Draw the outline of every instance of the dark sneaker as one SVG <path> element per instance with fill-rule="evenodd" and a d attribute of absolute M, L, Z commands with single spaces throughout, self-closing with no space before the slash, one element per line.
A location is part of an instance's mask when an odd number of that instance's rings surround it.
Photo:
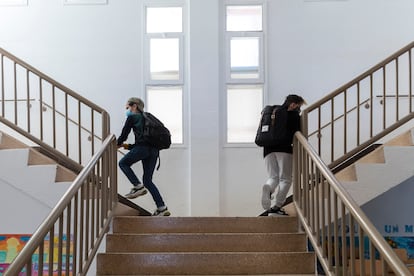
<path fill-rule="evenodd" d="M 153 214 L 153 216 L 170 216 L 171 214 L 168 209 L 167 207 L 163 207 L 162 209 L 157 209 Z"/>
<path fill-rule="evenodd" d="M 143 185 L 139 186 L 134 186 L 131 190 L 130 192 L 125 195 L 126 198 L 131 199 L 147 194 L 147 191 Z"/>
<path fill-rule="evenodd" d="M 271 189 L 270 185 L 265 184 L 262 188 L 262 196 L 261 203 L 264 210 L 266 210 L 270 209 L 271 205 Z"/>
<path fill-rule="evenodd" d="M 267 211 L 267 212 L 269 216 L 288 216 L 288 215 L 283 208 L 275 206 L 274 206 Z"/>

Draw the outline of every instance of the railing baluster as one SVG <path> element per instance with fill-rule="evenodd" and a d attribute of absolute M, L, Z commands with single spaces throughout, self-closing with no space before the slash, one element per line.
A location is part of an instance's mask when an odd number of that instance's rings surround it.
<path fill-rule="evenodd" d="M 370 134 L 369 138 L 372 138 L 374 136 L 373 133 L 373 126 L 374 124 L 372 123 L 374 119 L 373 112 L 374 108 L 373 101 L 374 97 L 373 92 L 373 75 L 371 74 L 369 75 L 370 81 L 370 115 L 370 125 L 369 130 L 370 128 Z"/>
<path fill-rule="evenodd" d="M 343 202 L 341 201 L 340 200 L 341 222 L 341 239 L 342 259 L 342 275 L 348 275 L 347 272 L 347 263 L 348 255 L 347 248 L 347 243 L 346 238 L 347 240 L 346 231 L 346 219 L 345 206 Z"/>
<path fill-rule="evenodd" d="M 345 90 L 343 94 L 344 94 L 344 125 L 343 129 L 344 129 L 343 133 L 344 145 L 343 143 L 344 149 L 343 153 L 344 155 L 347 151 L 347 117 L 347 90 Z"/>
<path fill-rule="evenodd" d="M 59 223 L 58 230 L 58 247 L 57 262 L 58 276 L 60 276 L 62 275 L 62 271 L 63 249 L 63 219 L 64 221 L 63 212 L 58 221 Z"/>
<path fill-rule="evenodd" d="M 409 71 L 408 76 L 409 95 L 409 112 L 411 112 L 413 111 L 412 104 L 412 96 L 413 98 L 412 91 L 412 56 L 412 51 L 411 48 L 408 52 L 408 71 Z"/>
<path fill-rule="evenodd" d="M 355 225 L 353 216 L 349 215 L 349 229 L 350 229 L 349 233 L 350 245 L 350 258 L 349 271 L 350 275 L 355 275 L 355 261 L 356 257 L 355 255 L 356 251 L 355 244 L 356 244 L 355 237 Z"/>
<path fill-rule="evenodd" d="M 399 61 L 397 57 L 395 60 L 395 77 L 396 95 L 396 102 L 395 100 L 396 105 L 395 109 L 396 115 L 396 121 L 400 120 L 399 119 Z"/>
<path fill-rule="evenodd" d="M 49 232 L 49 247 L 48 270 L 48 274 L 49 276 L 53 276 L 53 272 L 54 256 L 54 231 L 55 227 L 53 226 L 52 226 Z"/>
<path fill-rule="evenodd" d="M 74 255 L 71 251 L 71 245 L 74 241 L 72 240 L 71 233 L 72 233 L 71 228 L 73 224 L 72 219 L 72 211 L 71 213 L 72 206 L 72 202 L 71 200 L 66 208 L 66 234 L 65 255 L 65 275 L 70 275 L 71 268 L 70 263 L 71 259 L 69 258 Z"/>
<path fill-rule="evenodd" d="M 333 218 L 333 222 L 334 232 L 333 230 L 334 235 L 333 240 L 334 238 L 334 251 L 335 271 L 336 275 L 340 275 L 340 253 L 339 243 L 340 245 L 339 238 L 339 232 L 338 230 L 339 226 L 338 221 L 339 223 L 338 212 L 338 197 L 336 193 L 334 193 L 333 198 L 333 212 L 334 216 Z"/>
<path fill-rule="evenodd" d="M 327 227 L 327 245 L 328 243 L 327 249 L 328 255 L 329 269 L 332 270 L 333 268 L 333 260 L 334 256 L 332 250 L 332 236 L 333 238 L 332 225 L 333 220 L 332 217 L 332 210 L 331 189 L 330 185 L 327 185 L 327 221 L 326 219 Z"/>
<path fill-rule="evenodd" d="M 95 127 L 94 116 L 94 112 L 95 111 L 91 110 L 91 152 L 92 156 L 95 152 Z"/>
<path fill-rule="evenodd" d="M 386 91 L 386 66 L 384 66 L 383 69 L 383 114 L 382 118 L 383 122 L 383 129 L 386 129 L 386 106 L 387 102 Z"/>
<path fill-rule="evenodd" d="M 91 229 L 90 224 L 90 199 L 91 173 L 89 173 L 85 185 L 85 200 L 84 198 L 85 204 L 85 218 L 84 216 L 85 221 L 84 230 L 85 231 L 84 236 L 84 259 L 82 259 L 82 261 L 86 260 L 88 258 L 89 254 L 89 245 Z"/>
<path fill-rule="evenodd" d="M 357 85 L 357 118 L 356 122 L 357 124 L 356 139 L 356 143 L 359 147 L 360 143 L 360 123 L 361 125 L 360 110 L 361 106 L 360 99 L 360 82 L 358 82 Z"/>
<path fill-rule="evenodd" d="M 316 165 L 316 163 L 315 166 L 316 181 L 315 186 L 316 184 L 315 190 L 316 197 L 315 202 L 315 206 L 316 220 L 315 224 L 316 236 L 317 237 L 320 239 L 321 236 L 321 210 L 320 204 L 321 200 L 321 194 L 320 196 L 321 189 L 321 185 L 322 185 L 321 181 L 322 181 L 320 172 L 317 170 Z M 320 246 L 320 241 L 319 239 L 319 244 Z"/>
<path fill-rule="evenodd" d="M 81 165 L 82 163 L 82 129 L 81 112 L 81 103 L 82 102 L 78 101 L 78 161 Z"/>
<path fill-rule="evenodd" d="M 1 101 L 2 109 L 2 117 L 5 117 L 5 87 L 4 70 L 4 55 L 1 55 L 1 87 L 2 103 Z"/>
<path fill-rule="evenodd" d="M 52 85 L 52 126 L 53 148 L 57 149 L 56 131 L 56 100 L 55 91 L 55 87 L 56 86 Z"/>
<path fill-rule="evenodd" d="M 330 102 L 331 102 L 331 139 L 331 144 L 330 148 L 331 158 L 330 162 L 333 162 L 331 161 L 335 160 L 334 149 L 335 133 L 334 129 L 335 125 L 335 104 L 334 106 L 335 101 L 335 97 L 333 97 Z"/>
<path fill-rule="evenodd" d="M 365 247 L 364 232 L 361 226 L 359 225 L 358 224 L 359 242 L 359 250 L 360 268 L 360 275 L 365 275 Z"/>
<path fill-rule="evenodd" d="M 86 192 L 88 185 L 84 183 L 87 183 L 87 179 L 85 180 L 84 180 L 81 188 L 80 207 L 81 205 L 80 212 L 80 220 L 79 235 L 80 235 L 78 240 L 79 248 L 78 257 L 79 255 L 78 262 L 78 272 L 81 273 L 83 272 L 83 266 L 84 255 L 84 251 L 86 251 L 85 246 L 85 240 L 84 236 L 85 226 L 85 218 L 86 216 L 85 209 L 87 197 L 86 196 Z"/>
<path fill-rule="evenodd" d="M 39 253 L 38 270 L 38 275 L 43 275 L 44 267 L 44 239 L 43 239 L 39 246 Z"/>
<path fill-rule="evenodd" d="M 91 236 L 91 245 L 95 238 L 95 221 L 96 201 L 96 195 L 97 197 L 96 190 L 96 172 L 91 175 L 90 189 L 92 194 L 91 195 L 91 217 L 90 221 L 91 221 L 90 227 L 90 231 L 89 232 Z M 96 171 L 96 167 L 95 165 L 95 169 Z"/>
<path fill-rule="evenodd" d="M 78 236 L 79 232 L 78 227 L 80 227 L 79 218 L 79 205 L 81 204 L 82 200 L 83 199 L 79 200 L 79 194 L 81 193 L 82 189 L 75 194 L 73 199 L 74 203 L 74 207 L 73 213 L 74 211 L 73 220 L 73 246 L 72 253 L 73 251 L 72 264 L 72 275 L 77 275 L 78 267 L 77 268 L 78 258 L 79 254 L 78 253 L 80 240 L 81 240 Z"/>
<path fill-rule="evenodd" d="M 321 144 L 322 136 L 321 129 L 322 131 L 321 120 L 321 107 L 319 107 L 318 110 L 318 138 L 319 136 L 318 141 L 318 147 L 317 145 L 319 155 L 322 155 L 322 148 Z"/>
<path fill-rule="evenodd" d="M 44 140 L 44 136 L 43 123 L 44 122 L 43 117 L 44 106 L 43 103 L 43 91 L 42 78 L 39 78 L 39 97 L 40 99 L 39 108 L 40 106 L 39 110 L 40 114 L 39 113 L 40 120 L 39 124 L 40 128 L 40 140 L 42 141 Z"/>
<path fill-rule="evenodd" d="M 370 271 L 370 275 L 376 275 L 376 261 L 375 252 L 375 248 L 372 242 L 370 240 L 369 242 L 369 255 Z"/>
<path fill-rule="evenodd" d="M 16 62 L 13 63 L 14 67 L 14 73 L 13 77 L 14 89 L 14 100 L 13 98 L 14 105 L 14 121 L 15 125 L 18 125 L 18 109 L 17 102 L 18 98 L 17 91 L 17 73 Z"/>
<path fill-rule="evenodd" d="M 30 79 L 29 70 L 26 70 L 26 92 L 27 94 L 26 99 L 27 103 L 26 107 L 27 111 L 27 130 L 30 134 L 31 133 L 31 129 L 30 110 L 31 106 L 30 99 Z"/>
<path fill-rule="evenodd" d="M 68 105 L 68 95 L 69 94 L 65 93 L 65 106 L 64 104 L 65 112 L 65 133 L 66 155 L 69 156 L 69 122 Z"/>
<path fill-rule="evenodd" d="M 323 175 L 321 175 L 322 182 L 321 193 L 322 193 L 321 197 L 322 201 L 321 210 L 321 218 L 322 248 L 322 252 L 324 256 L 328 256 L 327 249 L 329 245 L 327 245 L 327 236 L 328 236 L 326 227 L 328 226 L 329 228 L 329 223 L 327 219 L 326 218 L 326 209 L 327 211 L 326 200 L 327 196 L 326 194 L 327 184 Z"/>

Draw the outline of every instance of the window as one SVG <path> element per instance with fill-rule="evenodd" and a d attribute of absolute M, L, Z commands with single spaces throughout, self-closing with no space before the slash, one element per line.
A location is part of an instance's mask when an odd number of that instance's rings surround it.
<path fill-rule="evenodd" d="M 262 24 L 263 20 L 262 19 L 262 5 L 236 6 L 238 5 L 232 6 L 230 5 L 226 7 L 226 31 L 262 31 Z"/>
<path fill-rule="evenodd" d="M 249 143 L 254 140 L 259 119 L 257 111 L 261 111 L 263 100 L 262 101 L 263 89 L 261 85 L 255 86 L 250 85 L 248 86 L 228 86 L 227 91 L 227 109 L 228 113 L 227 122 L 227 143 Z"/>
<path fill-rule="evenodd" d="M 230 80 L 239 79 L 258 79 L 260 76 L 259 68 L 260 42 L 257 37 L 235 37 L 230 40 Z"/>
<path fill-rule="evenodd" d="M 176 86 L 171 87 L 153 86 L 147 86 L 147 109 L 158 117 L 168 128 L 172 134 L 172 142 L 177 144 L 182 143 L 183 139 L 182 134 L 183 125 L 182 124 L 182 120 L 177 118 L 183 118 L 182 109 L 183 111 L 182 102 L 182 87 Z"/>
<path fill-rule="evenodd" d="M 146 29 L 147 33 L 181 33 L 183 30 L 182 11 L 182 7 L 147 7 L 147 20 Z M 162 18 L 162 20 L 159 19 Z"/>
<path fill-rule="evenodd" d="M 183 144 L 183 111 L 184 79 L 183 73 L 184 71 L 183 43 L 184 37 L 183 7 L 178 4 L 174 6 L 149 6 L 145 7 L 146 22 L 145 27 L 144 67 L 146 94 L 147 110 L 159 118 L 171 132 L 173 144 Z"/>
<path fill-rule="evenodd" d="M 0 6 L 26 6 L 27 4 L 27 0 L 0 0 Z"/>
<path fill-rule="evenodd" d="M 153 80 L 179 80 L 180 74 L 179 55 L 180 41 L 176 38 L 153 38 L 149 40 L 150 46 L 149 45 L 150 52 L 150 79 Z"/>
<path fill-rule="evenodd" d="M 263 24 L 264 20 L 263 13 L 264 5 L 259 1 L 254 1 L 247 5 L 228 1 L 225 7 L 225 45 L 226 49 L 225 62 L 226 77 L 227 125 L 227 143 L 253 143 L 255 138 L 258 123 L 263 105 L 264 84 L 264 56 L 263 35 L 264 31 Z"/>
<path fill-rule="evenodd" d="M 91 5 L 102 4 L 106 5 L 107 4 L 107 0 L 64 0 L 64 4 L 67 5 Z"/>

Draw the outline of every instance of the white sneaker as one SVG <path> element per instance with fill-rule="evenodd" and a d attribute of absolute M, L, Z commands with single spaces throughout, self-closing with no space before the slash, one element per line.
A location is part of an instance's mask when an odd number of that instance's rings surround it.
<path fill-rule="evenodd" d="M 160 209 L 157 208 L 153 214 L 153 216 L 169 216 L 172 214 L 169 211 L 167 207 L 163 207 Z"/>
<path fill-rule="evenodd" d="M 262 196 L 261 203 L 264 210 L 267 210 L 271 208 L 271 189 L 270 185 L 266 184 L 262 186 Z"/>
<path fill-rule="evenodd" d="M 131 199 L 147 194 L 147 191 L 145 187 L 141 184 L 140 186 L 135 186 L 132 188 L 131 188 L 130 192 L 125 195 L 126 198 Z"/>

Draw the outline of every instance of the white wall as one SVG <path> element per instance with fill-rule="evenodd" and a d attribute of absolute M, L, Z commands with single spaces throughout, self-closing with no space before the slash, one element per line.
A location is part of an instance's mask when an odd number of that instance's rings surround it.
<path fill-rule="evenodd" d="M 260 202 L 261 186 L 266 179 L 261 150 L 253 145 L 249 147 L 226 147 L 223 143 L 224 102 L 222 60 L 223 48 L 219 31 L 222 0 L 187 0 L 189 32 L 187 39 L 187 65 L 185 106 L 187 145 L 161 152 L 162 164 L 154 179 L 173 214 L 180 216 L 192 215 L 255 216 L 261 211 Z M 133 95 L 143 97 L 142 68 L 142 0 L 108 1 L 107 5 L 64 6 L 60 0 L 28 0 L 28 7 L 10 7 L 0 6 L 0 46 L 106 109 L 110 113 L 112 130 L 118 136 L 124 120 L 124 105 L 127 98 Z M 414 4 L 411 0 L 362 0 L 306 2 L 302 0 L 268 0 L 267 5 L 268 30 L 267 69 L 267 102 L 279 104 L 288 93 L 294 92 L 302 94 L 310 104 L 335 89 L 405 45 L 414 40 L 412 12 Z M 148 196 L 134 201 L 150 210 L 154 208 L 152 199 Z M 121 173 L 119 191 L 124 193 L 130 188 Z"/>

